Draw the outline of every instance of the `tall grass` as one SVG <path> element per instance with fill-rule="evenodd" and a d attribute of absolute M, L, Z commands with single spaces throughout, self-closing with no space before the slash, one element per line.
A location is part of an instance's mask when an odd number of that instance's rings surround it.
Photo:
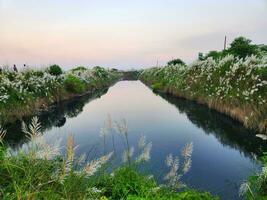
<path fill-rule="evenodd" d="M 245 182 L 244 181 L 240 187 L 239 191 L 239 195 L 244 198 L 248 200 L 263 200 L 267 198 L 267 153 L 265 152 L 263 157 L 261 159 L 263 165 L 261 171 L 252 175 L 253 176 L 248 177 L 248 178 Z"/>
<path fill-rule="evenodd" d="M 195 191 L 188 188 L 180 180 L 183 175 L 189 171 L 191 164 L 191 157 L 193 150 L 193 143 L 187 144 L 182 152 L 184 159 L 180 169 L 179 157 L 168 155 L 166 159 L 166 163 L 170 170 L 165 177 L 165 184 L 158 185 L 153 177 L 139 172 L 137 167 L 150 160 L 150 152 L 153 144 L 147 141 L 143 135 L 138 142 L 138 153 L 134 154 L 127 137 L 128 133 L 127 125 L 125 120 L 120 123 L 113 123 L 109 117 L 106 123 L 106 130 L 105 134 L 108 134 L 109 130 L 114 128 L 112 124 L 118 129 L 125 143 L 126 162 L 122 162 L 121 166 L 115 168 L 110 161 L 115 157 L 114 152 L 108 152 L 97 158 L 91 160 L 87 160 L 85 155 L 78 156 L 74 153 L 77 148 L 73 135 L 69 135 L 65 147 L 59 146 L 59 141 L 51 143 L 46 141 L 41 131 L 41 125 L 37 118 L 33 118 L 31 123 L 27 126 L 23 124 L 23 130 L 27 135 L 29 139 L 28 143 L 18 149 L 14 150 L 5 147 L 2 141 L 5 135 L 5 131 L 1 128 L 0 135 L 1 144 L 0 149 L 0 199 L 7 199 L 86 199 L 179 199 L 218 199 L 213 197 L 208 193 Z M 60 152 L 61 147 L 65 149 L 64 154 Z"/>
<path fill-rule="evenodd" d="M 28 115 L 33 115 L 38 110 L 47 108 L 50 104 L 71 98 L 74 96 L 81 95 L 85 93 L 91 93 L 97 90 L 106 88 L 121 77 L 121 74 L 101 67 L 96 67 L 91 69 L 81 68 L 81 67 L 65 72 L 60 71 L 60 67 L 55 65 L 45 69 L 32 69 L 28 68 L 19 72 L 15 72 L 7 68 L 0 73 L 0 122 L 4 122 L 24 117 Z"/>
<path fill-rule="evenodd" d="M 151 86 L 154 90 L 158 90 L 199 102 L 228 115 L 241 122 L 247 127 L 256 129 L 264 133 L 267 133 L 267 118 L 266 114 L 267 108 L 267 57 L 257 57 L 253 56 L 242 59 L 237 58 L 231 55 L 225 57 L 220 59 L 207 58 L 207 60 L 201 61 L 197 61 L 188 66 L 182 65 L 174 65 L 163 67 L 156 67 L 144 70 L 140 76 L 141 80 Z"/>

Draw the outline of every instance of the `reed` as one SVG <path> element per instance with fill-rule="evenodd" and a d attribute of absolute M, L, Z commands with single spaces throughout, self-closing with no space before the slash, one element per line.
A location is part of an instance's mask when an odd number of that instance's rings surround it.
<path fill-rule="evenodd" d="M 164 185 L 158 185 L 153 177 L 143 174 L 137 170 L 136 166 L 149 161 L 152 143 L 146 141 L 143 135 L 138 142 L 139 153 L 135 154 L 131 149 L 130 142 L 123 141 L 130 146 L 124 149 L 131 152 L 131 156 L 127 155 L 127 159 L 131 159 L 131 165 L 123 165 L 116 168 L 111 172 L 109 162 L 115 154 L 111 152 L 87 162 L 85 154 L 79 157 L 75 156 L 75 141 L 73 135 L 69 135 L 65 147 L 65 155 L 58 150 L 64 147 L 59 146 L 60 140 L 58 139 L 52 143 L 45 140 L 38 118 L 33 118 L 29 125 L 23 124 L 23 130 L 28 136 L 28 142 L 20 148 L 16 150 L 12 150 L 0 144 L 0 155 L 0 198 L 3 199 L 160 199 L 218 199 L 205 192 L 199 192 L 186 188 L 178 192 L 173 188 L 169 182 L 171 178 L 180 176 L 175 169 L 174 176 L 168 175 L 168 182 Z M 123 140 L 125 140 L 128 133 L 127 123 L 124 119 L 121 124 L 117 123 L 107 123 L 110 129 L 114 129 L 113 125 L 119 127 L 120 133 L 124 133 Z M 186 145 L 181 154 L 187 160 L 191 159 L 193 144 Z M 177 164 L 178 158 L 171 159 L 169 155 L 169 163 L 172 168 Z M 189 170 L 191 163 L 184 161 L 183 174 Z M 2 141 L 5 135 L 5 131 L 1 129 L 0 139 Z"/>
<path fill-rule="evenodd" d="M 229 55 L 220 59 L 207 58 L 207 60 L 201 61 L 197 61 L 188 66 L 182 65 L 174 65 L 162 67 L 156 67 L 144 70 L 139 77 L 144 83 L 150 86 L 153 90 L 171 94 L 175 96 L 184 98 L 195 101 L 201 104 L 204 104 L 211 108 L 228 115 L 234 119 L 240 121 L 245 127 L 258 130 L 260 132 L 267 133 L 266 113 L 267 109 L 267 57 L 259 57 L 253 56 L 242 59 Z"/>

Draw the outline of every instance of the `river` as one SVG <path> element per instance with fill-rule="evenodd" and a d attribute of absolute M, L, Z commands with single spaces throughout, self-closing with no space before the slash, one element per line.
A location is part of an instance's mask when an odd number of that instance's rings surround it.
<path fill-rule="evenodd" d="M 170 153 L 174 155 L 180 155 L 182 149 L 186 143 L 193 142 L 192 166 L 191 170 L 181 179 L 186 185 L 196 189 L 208 191 L 215 195 L 219 196 L 223 199 L 239 199 L 238 192 L 240 184 L 250 175 L 254 172 L 259 169 L 260 165 L 256 158 L 261 155 L 261 150 L 267 150 L 267 145 L 260 139 L 255 137 L 256 134 L 246 129 L 239 123 L 222 114 L 220 114 L 201 105 L 186 100 L 153 93 L 149 88 L 139 81 L 122 81 L 117 83 L 104 92 L 94 96 L 86 96 L 69 101 L 52 107 L 49 111 L 40 113 L 39 117 L 46 137 L 53 139 L 57 137 L 63 138 L 63 144 L 68 134 L 73 134 L 77 146 L 76 154 L 89 153 L 92 155 L 98 155 L 102 153 L 103 149 L 103 143 L 99 133 L 108 115 L 115 121 L 126 119 L 129 131 L 129 141 L 131 146 L 137 146 L 138 140 L 142 134 L 146 136 L 147 141 L 151 141 L 153 145 L 150 162 L 145 166 L 161 183 L 168 169 L 166 168 L 165 161 L 166 156 Z M 13 148 L 25 142 L 26 138 L 20 131 L 20 122 L 8 125 L 8 131 L 7 140 Z M 120 160 L 123 146 L 119 135 L 112 132 L 115 136 L 115 142 L 116 152 Z M 105 151 L 113 151 L 113 144 L 111 141 L 111 136 L 108 136 Z"/>

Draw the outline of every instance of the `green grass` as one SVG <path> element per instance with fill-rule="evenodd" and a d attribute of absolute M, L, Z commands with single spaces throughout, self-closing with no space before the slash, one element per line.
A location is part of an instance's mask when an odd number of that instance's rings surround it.
<path fill-rule="evenodd" d="M 242 184 L 240 188 L 240 195 L 244 197 L 245 199 L 250 200 L 263 200 L 267 199 L 267 167 L 267 153 L 265 153 L 265 157 L 264 155 L 261 159 L 263 166 L 261 172 L 253 174 L 253 175 L 248 177 L 247 181 Z"/>
<path fill-rule="evenodd" d="M 45 199 L 49 200 L 66 199 L 70 200 L 99 199 L 121 200 L 134 199 L 155 200 L 172 199 L 181 200 L 204 199 L 211 200 L 219 199 L 206 192 L 201 192 L 185 187 L 177 187 L 181 182 L 180 177 L 190 169 L 182 167 L 186 164 L 181 162 L 181 170 L 187 170 L 182 173 L 178 172 L 179 161 L 178 157 L 169 157 L 168 165 L 172 173 L 168 175 L 171 184 L 167 183 L 159 185 L 153 177 L 139 171 L 140 165 L 149 160 L 152 143 L 146 143 L 145 137 L 141 137 L 138 143 L 140 154 L 134 159 L 130 154 L 129 146 L 125 148 L 128 160 L 123 162 L 120 167 L 115 167 L 109 160 L 115 159 L 113 152 L 107 154 L 101 157 L 88 162 L 84 156 L 76 157 L 75 150 L 74 137 L 70 135 L 65 146 L 65 154 L 61 154 L 59 144 L 55 138 L 54 144 L 51 142 L 47 143 L 41 132 L 41 125 L 35 116 L 28 127 L 23 123 L 23 131 L 30 140 L 17 150 L 14 150 L 4 147 L 3 140 L 6 133 L 0 126 L 0 199 L 7 200 L 12 200 Z M 129 145 L 128 138 L 128 129 L 123 121 L 120 125 L 116 123 L 123 140 Z M 192 144 L 187 144 L 183 151 L 185 159 L 191 163 Z M 111 129 L 113 123 L 109 118 L 105 124 Z M 109 129 L 102 129 L 102 137 L 105 137 Z"/>
<path fill-rule="evenodd" d="M 50 200 L 55 199 L 71 199 L 75 200 L 92 198 L 95 199 L 130 199 L 142 199 L 140 200 L 156 199 L 160 200 L 167 199 L 175 199 L 179 200 L 186 199 L 218 199 L 213 197 L 208 193 L 204 193 L 191 190 L 187 190 L 179 193 L 175 191 L 171 190 L 166 187 L 159 188 L 155 180 L 148 177 L 138 172 L 134 169 L 129 167 L 122 167 L 115 170 L 112 175 L 106 172 L 99 173 L 95 176 L 87 177 L 85 173 L 77 173 L 71 172 L 62 179 L 59 177 L 63 176 L 63 158 L 58 157 L 57 159 L 53 160 L 35 159 L 23 154 L 18 155 L 14 157 L 6 157 L 5 152 L 1 147 L 0 180 L 0 196 L 2 200 L 29 199 L 45 199 Z"/>
<path fill-rule="evenodd" d="M 85 91 L 86 87 L 86 83 L 78 78 L 78 77 L 75 76 L 70 74 L 71 75 L 69 75 L 65 78 L 64 83 L 63 83 L 67 91 L 73 93 L 78 93 L 76 94 L 83 93 Z"/>

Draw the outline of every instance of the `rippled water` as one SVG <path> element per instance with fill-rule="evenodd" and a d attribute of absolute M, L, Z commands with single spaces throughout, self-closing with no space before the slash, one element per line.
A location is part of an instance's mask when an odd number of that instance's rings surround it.
<path fill-rule="evenodd" d="M 194 148 L 192 159 L 192 168 L 182 179 L 188 186 L 202 190 L 206 190 L 225 199 L 238 199 L 238 189 L 240 184 L 249 175 L 259 168 L 259 164 L 255 161 L 255 157 L 260 156 L 260 152 L 267 149 L 265 142 L 255 137 L 253 132 L 248 131 L 238 123 L 225 116 L 196 103 L 164 95 L 155 94 L 147 87 L 139 81 L 123 81 L 117 83 L 108 90 L 97 96 L 86 96 L 69 101 L 53 107 L 48 111 L 40 114 L 40 118 L 47 138 L 61 137 L 64 141 L 69 133 L 74 134 L 75 142 L 78 145 L 77 154 L 85 153 L 89 152 L 91 156 L 103 153 L 103 142 L 99 135 L 99 131 L 107 117 L 108 113 L 114 120 L 126 119 L 129 130 L 129 141 L 132 146 L 136 146 L 138 140 L 143 133 L 147 139 L 153 143 L 151 160 L 146 167 L 160 182 L 167 171 L 164 162 L 166 156 L 170 153 L 175 155 L 179 155 L 184 145 L 189 142 L 193 142 Z M 8 141 L 14 146 L 25 142 L 25 138 L 23 134 L 19 132 L 20 122 L 9 125 L 8 132 Z M 116 134 L 115 139 L 116 154 L 120 156 L 123 147 L 120 136 Z M 106 150 L 113 150 L 112 145 L 111 136 L 108 137 Z"/>

